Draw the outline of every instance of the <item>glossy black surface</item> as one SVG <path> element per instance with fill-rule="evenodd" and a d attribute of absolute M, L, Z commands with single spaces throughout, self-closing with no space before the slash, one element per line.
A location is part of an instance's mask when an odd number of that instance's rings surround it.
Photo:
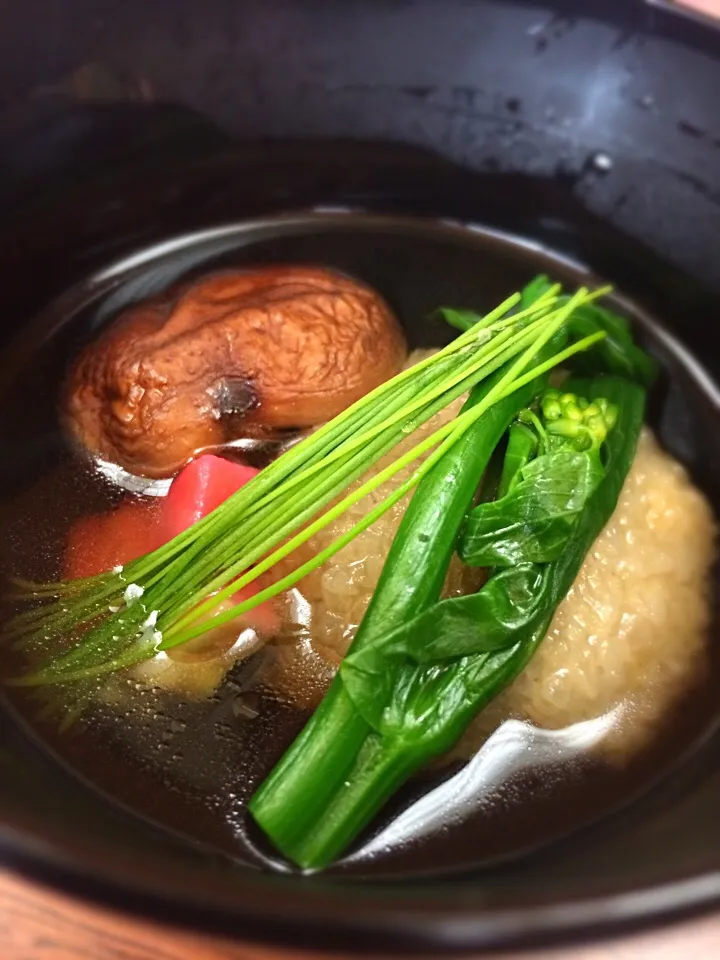
<path fill-rule="evenodd" d="M 4 96 L 0 242 L 2 336 L 8 339 L 54 296 L 115 258 L 167 236 L 231 220 L 320 204 L 362 206 L 377 211 L 461 218 L 519 234 L 587 264 L 668 324 L 708 367 L 720 371 L 716 326 L 720 310 L 720 125 L 716 93 L 720 86 L 718 36 L 680 15 L 641 3 L 589 4 L 580 18 L 568 6 L 475 2 L 263 3 L 155 4 L 76 2 L 73 18 L 31 0 L 14 8 L 0 35 L 0 86 Z M 713 738 L 673 777 L 635 806 L 570 841 L 518 863 L 450 882 L 379 886 L 316 878 L 302 881 L 242 870 L 116 813 L 50 763 L 5 714 L 0 732 L 4 764 L 0 800 L 5 856 L 12 862 L 102 898 L 120 898 L 127 906 L 264 940 L 390 950 L 464 948 L 608 929 L 615 923 L 647 919 L 720 900 L 719 748 Z M 71 104 L 35 93 L 89 59 L 108 59 L 125 71 L 149 77 L 161 97 L 192 105 L 203 120 L 173 108 Z M 717 409 L 706 393 L 687 382 L 684 403 L 691 413 L 676 424 L 675 436 L 704 486 L 718 489 Z"/>
<path fill-rule="evenodd" d="M 540 271 L 572 287 L 593 281 L 579 265 L 511 235 L 436 220 L 335 212 L 270 218 L 179 236 L 136 253 L 75 286 L 29 330 L 32 353 L 28 360 L 6 365 L 10 382 L 0 406 L 0 443 L 15 454 L 0 476 L 0 537 L 13 548 L 8 573 L 37 581 L 57 578 L 69 528 L 78 517 L 107 510 L 122 494 L 71 449 L 58 425 L 57 406 L 65 371 L 80 347 L 127 305 L 180 282 L 225 267 L 277 262 L 321 264 L 358 277 L 380 291 L 404 325 L 411 347 L 442 344 L 452 332 L 433 315 L 439 303 L 487 311 Z M 547 733 L 555 745 L 545 752 L 530 728 L 502 728 L 503 747 L 490 745 L 461 776 L 457 766 L 428 772 L 406 786 L 332 872 L 369 881 L 441 877 L 485 869 L 561 839 L 626 804 L 671 770 L 716 721 L 717 672 L 712 670 L 689 687 L 657 728 L 654 740 L 622 771 L 573 746 L 579 731 Z M 308 715 L 274 701 L 263 688 L 261 659 L 237 666 L 215 695 L 196 702 L 130 689 L 115 708 L 90 710 L 82 729 L 63 736 L 52 721 L 34 725 L 38 704 L 31 694 L 14 700 L 41 737 L 71 769 L 131 811 L 234 858 L 240 865 L 292 872 L 259 833 L 246 812 L 246 802 Z M 638 335 L 672 374 L 657 385 L 649 417 L 663 444 L 683 460 L 711 493 L 720 483 L 700 441 L 707 412 L 695 394 L 703 377 L 657 322 L 625 302 L 618 307 L 635 318 Z M 442 827 L 420 837 L 408 826 L 409 806 L 434 792 Z M 247 721 L 234 715 L 233 704 L 253 673 L 259 716 Z M 475 814 L 462 814 L 452 803 L 461 777 L 472 776 Z M 21 673 L 27 665 L 7 649 L 0 677 Z M 25 407 L 23 419 L 10 412 Z M 593 734 L 601 737 L 602 717 Z M 505 773 L 496 769 L 502 755 Z"/>

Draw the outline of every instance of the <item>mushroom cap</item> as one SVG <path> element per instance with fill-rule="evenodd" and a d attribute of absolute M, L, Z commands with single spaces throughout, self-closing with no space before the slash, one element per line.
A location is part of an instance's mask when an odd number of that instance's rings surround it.
<path fill-rule="evenodd" d="M 141 476 L 168 477 L 200 451 L 242 436 L 264 435 L 287 428 L 306 428 L 327 421 L 400 370 L 408 350 L 398 321 L 379 294 L 358 281 L 324 268 L 304 266 L 270 266 L 214 273 L 127 308 L 80 354 L 69 372 L 61 415 L 72 436 L 92 454 Z"/>

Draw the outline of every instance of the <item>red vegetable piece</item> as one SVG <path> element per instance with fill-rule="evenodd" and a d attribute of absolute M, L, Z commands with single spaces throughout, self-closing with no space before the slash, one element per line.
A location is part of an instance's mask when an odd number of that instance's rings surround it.
<path fill-rule="evenodd" d="M 126 502 L 108 513 L 82 518 L 69 531 L 64 573 L 67 578 L 88 577 L 127 563 L 160 547 L 214 510 L 258 473 L 256 469 L 207 454 L 189 463 L 174 480 L 166 497 L 158 502 Z M 280 622 L 271 603 L 264 603 L 242 618 L 249 625 L 268 635 L 276 631 Z M 255 595 L 262 586 L 254 583 L 236 592 L 232 597 L 232 603 L 239 603 Z"/>
<path fill-rule="evenodd" d="M 257 469 L 232 462 L 217 456 L 208 454 L 191 461 L 175 478 L 163 503 L 162 530 L 163 542 L 167 542 L 214 510 L 258 473 Z"/>
<path fill-rule="evenodd" d="M 163 513 L 161 523 L 163 542 L 167 542 L 221 505 L 226 499 L 259 473 L 257 469 L 207 453 L 190 462 L 175 479 L 163 504 Z M 277 616 L 271 604 L 265 603 L 249 612 L 244 619 L 261 632 L 268 634 L 276 631 L 279 625 Z M 239 603 L 255 595 L 262 586 L 258 583 L 254 583 L 243 588 L 232 596 L 232 603 Z"/>
<path fill-rule="evenodd" d="M 123 565 L 163 545 L 159 527 L 159 512 L 156 505 L 139 502 L 126 502 L 106 514 L 96 515 L 83 518 L 74 524 L 69 533 L 63 574 L 70 579 L 87 577 L 111 570 L 118 565 Z"/>

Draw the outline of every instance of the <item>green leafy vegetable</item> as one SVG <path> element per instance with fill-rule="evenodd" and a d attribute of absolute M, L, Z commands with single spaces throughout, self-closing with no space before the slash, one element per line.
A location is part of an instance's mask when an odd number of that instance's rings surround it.
<path fill-rule="evenodd" d="M 460 548 L 460 555 L 465 562 L 477 566 L 511 565 L 526 560 L 536 563 L 544 563 L 557 558 L 564 548 L 568 534 L 603 472 L 586 454 L 569 449 L 553 454 L 546 454 L 533 460 L 519 472 L 519 481 L 504 497 L 484 504 L 471 515 Z"/>
<path fill-rule="evenodd" d="M 456 461 L 440 463 L 418 490 L 398 532 L 369 609 L 340 671 L 318 711 L 252 800 L 251 813 L 281 851 L 305 868 L 322 867 L 340 854 L 410 774 L 454 744 L 474 715 L 523 669 L 547 631 L 552 615 L 577 575 L 586 553 L 611 515 L 632 460 L 643 418 L 645 392 L 640 386 L 619 378 L 602 378 L 597 381 L 573 384 L 570 389 L 589 403 L 604 399 L 617 408 L 617 418 L 602 444 L 605 463 L 601 478 L 587 468 L 583 508 L 567 525 L 562 551 L 553 540 L 550 560 L 532 561 L 516 548 L 477 594 L 428 603 L 428 592 L 420 596 L 420 609 L 413 603 L 428 559 L 418 549 L 418 533 L 432 538 L 434 500 L 444 475 L 458 469 Z M 570 450 L 592 460 L 595 450 L 573 451 L 575 438 L 565 439 L 557 452 Z M 529 467 L 520 462 L 507 485 L 512 493 L 515 474 L 521 477 Z M 447 528 L 435 548 L 446 547 Z M 436 569 L 432 582 L 437 586 L 439 575 Z"/>

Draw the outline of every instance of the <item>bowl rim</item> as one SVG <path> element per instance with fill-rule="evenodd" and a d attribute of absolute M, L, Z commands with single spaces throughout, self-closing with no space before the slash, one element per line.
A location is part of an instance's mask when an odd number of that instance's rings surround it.
<path fill-rule="evenodd" d="M 104 870 L 102 874 L 21 830 L 0 828 L 0 864 L 25 878 L 106 909 L 206 935 L 259 946 L 306 950 L 319 954 L 395 956 L 481 953 L 487 951 L 527 950 L 607 940 L 709 912 L 720 904 L 720 869 L 706 870 L 695 876 L 615 894 L 602 894 L 559 904 L 485 910 L 471 908 L 452 914 L 442 908 L 391 909 L 382 900 L 382 884 L 374 909 L 364 902 L 361 911 L 323 895 L 308 897 L 295 876 L 274 876 L 268 890 L 258 890 L 258 873 L 247 872 L 232 906 L 210 902 L 179 890 L 160 894 L 156 885 L 124 877 L 122 872 Z M 286 898 L 278 910 L 276 896 L 291 890 L 295 901 L 290 908 Z"/>

